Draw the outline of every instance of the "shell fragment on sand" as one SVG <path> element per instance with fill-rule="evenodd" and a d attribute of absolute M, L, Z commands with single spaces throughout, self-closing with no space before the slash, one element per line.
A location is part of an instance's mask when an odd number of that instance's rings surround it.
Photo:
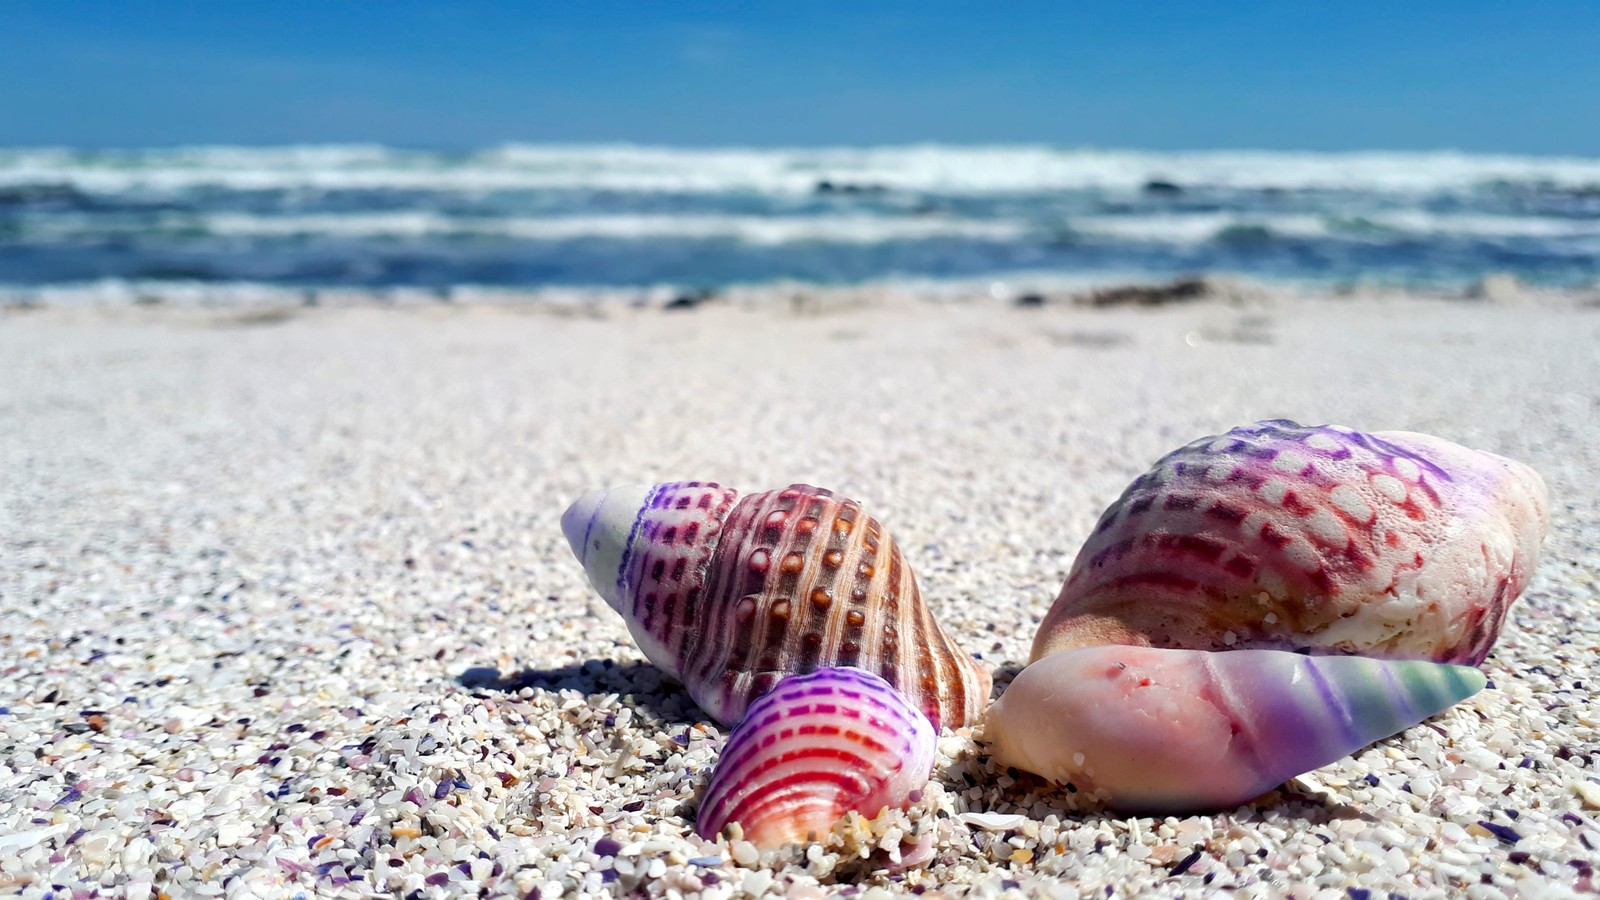
<path fill-rule="evenodd" d="M 1254 647 L 1478 664 L 1492 647 L 1508 609 L 1533 576 L 1546 526 L 1547 493 L 1541 476 L 1521 463 L 1421 434 L 1398 432 L 1365 433 L 1336 426 L 1309 427 L 1274 419 L 1198 440 L 1165 456 L 1106 510 L 1081 552 L 1035 639 L 1032 660 L 1069 647 L 1121 644 L 1220 650 Z"/>
<path fill-rule="evenodd" d="M 703 837 L 714 838 L 730 823 L 738 822 L 745 839 L 764 849 L 793 842 L 822 840 L 840 818 L 853 810 L 871 819 L 886 808 L 903 808 L 928 780 L 935 756 L 937 733 L 930 721 L 879 676 L 853 668 L 827 668 L 787 678 L 751 704 L 747 717 L 731 732 L 706 789 L 695 828 Z"/>
<path fill-rule="evenodd" d="M 1420 661 L 1394 661 L 1345 656 L 1316 657 L 1276 650 L 1215 652 L 1112 645 L 1061 651 L 1025 667 L 987 714 L 983 734 L 996 760 L 1096 794 L 1117 811 L 1158 814 L 1218 810 L 1244 803 L 1292 777 L 1327 764 L 1418 723 L 1479 691 L 1487 680 L 1474 668 Z"/>
<path fill-rule="evenodd" d="M 594 587 L 622 617 L 649 661 L 681 680 L 699 705 L 722 723 L 738 723 L 750 703 L 786 676 L 832 666 L 855 666 L 881 675 L 937 726 L 959 727 L 975 722 L 989 702 L 990 677 L 934 620 L 896 543 L 857 503 L 805 484 L 744 496 L 714 483 L 689 481 L 590 492 L 574 503 L 562 517 L 562 528 Z"/>

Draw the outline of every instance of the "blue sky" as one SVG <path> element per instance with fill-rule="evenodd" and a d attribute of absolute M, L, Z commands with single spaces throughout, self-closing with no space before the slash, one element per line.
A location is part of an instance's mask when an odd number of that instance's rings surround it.
<path fill-rule="evenodd" d="M 133 3 L 13 0 L 0 6 L 0 144 L 161 145 L 188 143 L 381 142 L 460 148 L 511 141 L 624 141 L 697 145 L 796 145 L 941 141 L 969 143 L 1024 142 L 1142 148 L 1425 149 L 1600 155 L 1600 2 L 1479 2 L 1101 2 L 1091 3 L 815 2 L 363 3 L 205 2 Z"/>

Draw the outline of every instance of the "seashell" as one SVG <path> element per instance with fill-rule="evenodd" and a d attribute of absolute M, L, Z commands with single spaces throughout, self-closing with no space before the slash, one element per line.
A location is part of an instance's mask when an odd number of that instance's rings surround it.
<path fill-rule="evenodd" d="M 730 733 L 706 789 L 695 826 L 701 836 L 713 839 L 731 823 L 739 823 L 743 838 L 762 848 L 823 839 L 838 820 L 853 810 L 871 819 L 887 808 L 904 808 L 928 781 L 935 755 L 937 730 L 929 720 L 881 677 L 855 668 L 826 668 L 786 678 L 751 704 L 747 716 Z"/>
<path fill-rule="evenodd" d="M 1171 814 L 1224 809 L 1249 801 L 1293 776 L 1327 764 L 1419 722 L 1482 689 L 1487 679 L 1475 668 L 1422 661 L 1392 661 L 1349 656 L 1315 657 L 1275 650 L 1216 652 L 1102 645 L 1054 653 L 1024 668 L 986 715 L 983 737 L 998 763 L 1026 769 L 1097 796 L 1109 806 L 1126 812 Z"/>
<path fill-rule="evenodd" d="M 1027 822 L 1029 817 L 1018 814 L 1010 814 L 970 812 L 959 814 L 958 819 L 965 824 L 989 831 L 1006 831 L 1019 828 Z"/>
<path fill-rule="evenodd" d="M 1131 485 L 1102 516 L 1038 632 L 1031 656 L 1035 660 L 1067 648 L 1111 643 L 1212 650 L 1255 647 L 1479 664 L 1499 634 L 1506 612 L 1533 574 L 1547 521 L 1545 485 L 1537 473 L 1520 463 L 1421 434 L 1398 432 L 1365 433 L 1334 426 L 1309 427 L 1274 419 L 1199 440 L 1169 454 Z"/>
<path fill-rule="evenodd" d="M 881 675 L 937 726 L 959 727 L 974 722 L 988 703 L 991 676 L 957 646 L 933 619 L 895 542 L 857 503 L 804 484 L 747 496 L 713 483 L 691 481 L 593 491 L 580 498 L 563 515 L 562 528 L 594 587 L 623 618 L 648 660 L 683 682 L 698 705 L 723 724 L 739 722 L 751 702 L 786 676 L 832 666 L 855 666 Z"/>

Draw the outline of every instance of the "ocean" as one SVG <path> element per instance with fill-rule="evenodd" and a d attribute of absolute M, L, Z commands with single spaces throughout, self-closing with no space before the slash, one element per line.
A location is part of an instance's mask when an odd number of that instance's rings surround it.
<path fill-rule="evenodd" d="M 134 297 L 165 288 L 227 292 L 318 289 L 630 287 L 693 290 L 776 282 L 1109 280 L 1211 272 L 1278 282 L 1454 289 L 1499 271 L 1552 287 L 1600 281 L 1600 159 L 1421 153 L 1150 152 L 1019 146 L 924 146 L 788 149 L 693 149 L 619 145 L 510 145 L 465 152 L 321 145 L 97 150 L 58 148 L 0 148 L 0 290 L 13 297 L 46 290 L 54 296 Z"/>

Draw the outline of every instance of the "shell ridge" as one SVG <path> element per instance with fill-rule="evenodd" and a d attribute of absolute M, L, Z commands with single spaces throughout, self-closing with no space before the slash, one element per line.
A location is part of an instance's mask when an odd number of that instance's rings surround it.
<path fill-rule="evenodd" d="M 580 565 L 584 567 L 587 573 L 591 543 L 594 530 L 600 518 L 600 511 L 603 507 L 605 499 L 611 494 L 608 488 L 601 496 L 588 516 L 585 526 L 581 548 L 578 553 Z M 619 567 L 618 589 L 620 589 L 620 574 L 623 569 Z"/>
<path fill-rule="evenodd" d="M 684 660 L 685 649 L 700 623 L 707 575 L 722 539 L 722 525 L 737 499 L 737 492 L 710 481 L 706 486 L 719 492 L 711 516 L 704 529 L 706 533 L 702 536 L 697 523 L 690 523 L 696 530 L 694 535 L 700 548 L 693 567 L 693 578 L 686 587 L 681 602 L 681 611 L 668 643 L 668 651 L 675 659 Z"/>
<path fill-rule="evenodd" d="M 1331 714 L 1327 718 L 1330 723 L 1347 733 L 1354 729 L 1355 719 L 1342 693 L 1334 688 L 1321 668 L 1314 664 L 1313 658 L 1307 656 L 1304 665 L 1310 683 L 1315 687 L 1317 697 Z"/>
<path fill-rule="evenodd" d="M 789 517 L 785 523 L 782 537 L 787 538 L 785 554 L 799 553 L 799 568 L 794 572 L 792 589 L 786 592 L 787 615 L 782 645 L 778 653 L 779 659 L 797 659 L 799 669 L 812 669 L 818 665 L 822 641 L 820 637 L 813 641 L 819 611 L 811 598 L 819 583 L 819 569 L 826 545 L 826 540 L 819 540 L 820 519 L 814 515 L 819 507 L 825 507 L 830 498 L 800 494 L 790 501 L 788 507 Z M 792 484 L 784 493 L 795 492 L 800 487 Z"/>
<path fill-rule="evenodd" d="M 1402 717 L 1410 717 L 1415 716 L 1419 722 L 1428 716 L 1413 705 L 1411 694 L 1396 673 L 1393 667 L 1379 667 L 1380 674 L 1386 688 L 1385 692 L 1398 707 Z"/>
<path fill-rule="evenodd" d="M 732 667 L 736 652 L 749 644 L 748 638 L 741 640 L 738 620 L 743 594 L 740 578 L 747 576 L 754 551 L 746 547 L 752 522 L 767 494 L 751 494 L 740 498 L 723 523 L 720 545 L 724 550 L 712 558 L 705 595 L 706 606 L 720 611 L 707 623 L 710 627 L 698 633 L 686 657 L 685 682 L 695 700 L 719 718 L 724 718 L 729 698 L 737 696 L 743 686 L 740 676 Z"/>
<path fill-rule="evenodd" d="M 1244 766 L 1253 771 L 1264 774 L 1270 771 L 1271 767 L 1263 751 L 1265 743 L 1258 727 L 1265 724 L 1249 702 L 1240 696 L 1238 687 L 1218 665 L 1225 661 L 1216 659 L 1217 654 L 1208 653 L 1198 659 L 1203 676 L 1198 682 L 1198 698 L 1206 702 L 1210 702 L 1232 725 L 1229 750 L 1239 755 Z"/>
<path fill-rule="evenodd" d="M 950 709 L 965 718 L 969 716 L 972 705 L 966 689 L 966 673 L 962 671 L 962 660 L 939 652 L 937 644 L 931 637 L 940 627 L 932 618 L 931 611 L 925 607 L 915 629 L 920 645 L 927 648 L 928 676 L 932 682 L 925 681 L 918 686 L 926 690 L 930 683 L 949 685 L 947 701 Z M 936 728 L 942 725 L 941 718 L 929 715 Z"/>
<path fill-rule="evenodd" d="M 647 511 L 653 509 L 656 501 L 663 491 L 671 486 L 671 483 L 656 485 L 635 517 L 625 542 L 621 560 L 618 567 L 616 587 L 620 596 L 628 596 L 628 575 L 631 563 L 636 553 L 638 535 L 646 518 Z M 640 602 L 636 593 L 633 610 L 634 616 L 638 616 Z"/>

